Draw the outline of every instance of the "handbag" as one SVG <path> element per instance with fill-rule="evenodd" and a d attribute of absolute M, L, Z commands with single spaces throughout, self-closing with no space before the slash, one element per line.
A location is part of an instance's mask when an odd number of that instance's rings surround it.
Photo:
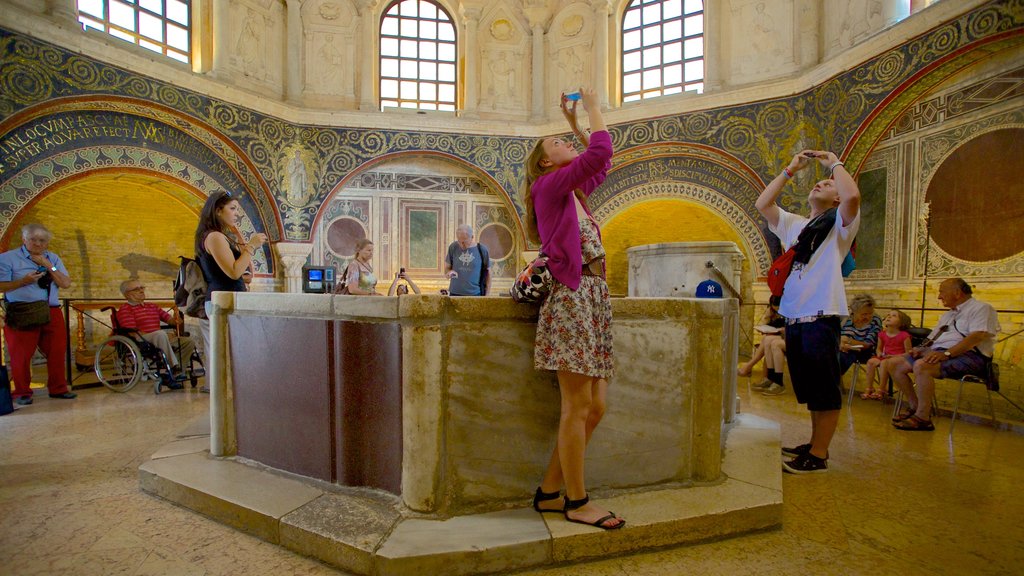
<path fill-rule="evenodd" d="M 6 313 L 5 321 L 7 325 L 16 330 L 29 330 L 48 324 L 50 320 L 50 307 L 48 301 L 43 300 L 31 302 L 11 302 L 4 299 L 4 306 Z"/>
<path fill-rule="evenodd" d="M 524 268 L 517 276 L 515 281 L 510 289 L 510 295 L 516 303 L 530 304 L 539 303 L 550 293 L 553 282 L 553 278 L 547 265 L 548 258 L 541 254 Z"/>
<path fill-rule="evenodd" d="M 773 261 L 767 275 L 767 282 L 772 296 L 782 297 L 786 281 L 791 271 L 796 251 L 794 246 L 789 249 Z"/>

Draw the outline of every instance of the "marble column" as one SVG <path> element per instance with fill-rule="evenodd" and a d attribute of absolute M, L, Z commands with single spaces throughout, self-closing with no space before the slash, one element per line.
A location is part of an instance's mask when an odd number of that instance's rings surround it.
<path fill-rule="evenodd" d="M 302 292 L 302 268 L 306 263 L 312 250 L 312 244 L 306 243 L 295 243 L 277 242 L 274 246 L 281 264 L 284 275 L 286 292 L 297 293 Z"/>
<path fill-rule="evenodd" d="M 465 94 L 465 101 L 462 107 L 462 115 L 471 118 L 478 117 L 479 91 L 480 78 L 479 63 L 480 46 L 478 45 L 477 36 L 480 13 L 480 9 L 463 7 L 463 14 L 465 25 L 465 77 L 462 84 L 466 87 Z"/>
<path fill-rule="evenodd" d="M 722 5 L 726 0 L 705 0 L 704 5 L 704 93 L 722 89 L 723 63 L 722 53 L 724 25 L 722 15 L 726 13 L 727 6 Z"/>
<path fill-rule="evenodd" d="M 547 18 L 547 10 L 543 6 L 529 5 L 524 12 L 528 19 L 531 30 L 532 42 L 532 63 L 530 76 L 532 89 L 531 94 L 531 119 L 536 121 L 544 119 L 545 113 L 544 100 L 545 78 L 546 71 L 545 60 L 544 24 Z"/>
<path fill-rule="evenodd" d="M 227 78 L 229 74 L 230 50 L 231 42 L 229 37 L 231 29 L 230 22 L 230 3 L 221 1 L 213 4 L 213 75 L 219 78 Z"/>
<path fill-rule="evenodd" d="M 355 2 L 361 22 L 358 41 L 360 46 L 357 56 L 360 62 L 359 83 L 359 96 L 360 100 L 359 109 L 363 111 L 374 111 L 379 110 L 379 103 L 375 97 L 377 80 L 375 74 L 375 68 L 378 64 L 379 55 L 377 51 L 378 42 L 376 39 L 379 33 L 379 24 L 374 21 L 374 12 L 375 0 L 363 0 Z"/>
<path fill-rule="evenodd" d="M 56 20 L 62 23 L 78 23 L 77 16 L 77 5 L 76 0 L 46 0 L 46 13 Z"/>
<path fill-rule="evenodd" d="M 601 106 L 604 110 L 609 107 L 609 71 L 611 67 L 609 59 L 609 27 L 610 5 L 608 0 L 594 0 L 593 4 L 596 11 L 595 30 L 595 52 L 597 56 L 594 60 L 593 66 L 594 84 L 596 88 Z"/>
<path fill-rule="evenodd" d="M 288 65 L 286 66 L 287 74 L 286 97 L 289 102 L 299 103 L 303 92 L 303 82 L 302 78 L 303 62 L 302 46 L 304 37 L 301 13 L 302 0 L 287 0 L 287 35 L 286 44 Z"/>

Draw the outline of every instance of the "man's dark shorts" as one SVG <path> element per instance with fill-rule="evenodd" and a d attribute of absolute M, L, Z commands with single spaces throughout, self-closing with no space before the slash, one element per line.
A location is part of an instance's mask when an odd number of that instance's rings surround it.
<path fill-rule="evenodd" d="M 968 352 L 952 358 L 945 360 L 940 363 L 940 369 L 939 378 L 946 379 L 959 379 L 965 375 L 976 375 L 981 376 L 985 375 L 986 367 L 986 358 L 980 353 L 974 350 L 969 350 Z M 905 357 L 911 366 L 919 359 L 911 357 L 908 353 Z M 933 348 L 930 350 L 942 352 L 946 348 Z"/>
<path fill-rule="evenodd" d="M 787 324 L 785 331 L 787 365 L 789 369 L 795 394 L 799 403 L 806 404 L 810 411 L 840 410 L 842 406 L 841 374 L 839 361 L 840 321 L 838 316 L 825 316 L 810 322 Z"/>

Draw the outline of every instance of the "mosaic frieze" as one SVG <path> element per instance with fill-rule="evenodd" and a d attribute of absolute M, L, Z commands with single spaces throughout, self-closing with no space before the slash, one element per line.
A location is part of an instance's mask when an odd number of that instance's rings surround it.
<path fill-rule="evenodd" d="M 0 30 L 0 117 L 7 118 L 63 97 L 77 109 L 90 105 L 146 117 L 189 135 L 223 159 L 251 197 L 273 238 L 275 215 L 279 214 L 282 240 L 310 241 L 312 224 L 325 201 L 353 173 L 390 155 L 428 152 L 447 156 L 482 171 L 495 181 L 519 215 L 523 210 L 520 194 L 524 159 L 533 143 L 531 139 L 446 133 L 335 128 L 295 125 L 96 61 L 21 35 Z M 809 91 L 786 98 L 639 121 L 611 127 L 617 150 L 670 141 L 691 142 L 719 150 L 737 159 L 763 181 L 775 176 L 793 152 L 804 147 L 826 148 L 845 153 L 854 172 L 887 129 L 926 91 L 968 62 L 1022 41 L 1021 34 L 1008 34 L 1024 26 L 1024 0 L 1006 0 L 989 3 L 846 72 Z M 794 187 L 781 198 L 786 209 L 805 212 L 804 192 Z M 719 192 L 724 200 L 747 206 L 748 198 L 735 196 L 740 189 L 728 188 Z M 17 171 L 7 170 L 0 177 L 9 180 Z M 62 152 L 77 144 L 69 141 Z M 23 191 L 32 196 L 39 189 Z"/>
<path fill-rule="evenodd" d="M 208 194 L 223 191 L 215 177 L 207 173 L 200 167 L 193 165 L 159 150 L 124 146 L 94 146 L 55 154 L 43 160 L 26 166 L 13 177 L 0 182 L 0 217 L 5 223 L 10 221 L 32 201 L 36 198 L 37 193 L 25 191 L 45 190 L 56 183 L 75 176 L 113 167 L 125 170 L 136 170 L 159 173 L 171 179 L 182 182 L 198 190 L 206 190 Z M 257 273 L 273 273 L 265 248 L 255 254 L 253 261 Z M 243 216 L 239 228 L 248 236 L 257 231 L 252 220 Z M 204 201 L 197 197 L 190 204 L 190 208 L 198 214 Z"/>

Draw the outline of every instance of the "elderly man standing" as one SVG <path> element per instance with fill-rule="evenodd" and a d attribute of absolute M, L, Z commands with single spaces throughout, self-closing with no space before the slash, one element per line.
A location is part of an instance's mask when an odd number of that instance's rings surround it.
<path fill-rule="evenodd" d="M 755 205 L 785 249 L 794 248 L 795 254 L 791 271 L 786 280 L 779 311 L 786 319 L 785 338 L 787 362 L 798 402 L 807 405 L 811 418 L 811 442 L 791 448 L 783 448 L 783 454 L 794 458 L 782 464 L 784 471 L 797 474 L 827 472 L 828 449 L 837 426 L 842 401 L 841 378 L 839 359 L 840 317 L 848 311 L 841 265 L 853 242 L 860 224 L 860 193 L 856 183 L 833 152 L 805 150 L 795 156 L 781 174 L 772 180 L 758 198 Z M 776 202 L 788 180 L 815 160 L 829 171 L 830 177 L 817 182 L 808 194 L 809 218 L 784 211 Z"/>
<path fill-rule="evenodd" d="M 137 278 L 121 282 L 120 290 L 127 302 L 116 311 L 118 324 L 121 328 L 137 330 L 141 337 L 163 351 L 173 373 L 177 374 L 181 373 L 181 366 L 173 345 L 167 332 L 161 329 L 160 322 L 178 326 L 180 322 L 163 309 L 146 301 L 145 287 Z M 190 358 L 195 347 L 191 339 L 186 337 L 179 337 L 178 342 L 181 349 L 181 357 L 186 360 Z M 167 383 L 171 389 L 180 389 L 182 385 L 173 381 Z"/>
<path fill-rule="evenodd" d="M 897 429 L 928 431 L 935 430 L 930 415 L 936 378 L 951 378 L 958 379 L 967 374 L 984 375 L 987 363 L 994 353 L 996 335 L 1001 329 L 994 307 L 972 298 L 972 287 L 961 278 L 950 278 L 939 285 L 939 300 L 950 310 L 941 317 L 938 325 L 928 337 L 929 345 L 916 348 L 906 355 L 887 358 L 883 363 L 908 401 L 910 409 L 895 417 L 893 424 Z M 916 389 L 909 377 L 910 371 L 915 375 Z"/>
<path fill-rule="evenodd" d="M 488 293 L 491 281 L 489 271 L 489 255 L 485 246 L 474 241 L 473 228 L 464 224 L 459 226 L 456 233 L 457 241 L 453 242 L 448 248 L 445 260 L 445 272 L 450 281 L 449 293 L 453 296 L 483 296 Z"/>
<path fill-rule="evenodd" d="M 24 406 L 32 403 L 31 376 L 31 360 L 37 346 L 47 359 L 47 386 L 50 398 L 73 399 L 78 396 L 69 390 L 65 374 L 66 365 L 67 333 L 58 295 L 59 289 L 70 287 L 71 281 L 62 260 L 47 248 L 53 235 L 42 224 L 28 224 L 22 228 L 23 246 L 0 254 L 0 289 L 4 294 L 7 317 L 4 331 L 11 359 L 11 373 L 15 386 L 14 396 L 16 404 Z"/>

